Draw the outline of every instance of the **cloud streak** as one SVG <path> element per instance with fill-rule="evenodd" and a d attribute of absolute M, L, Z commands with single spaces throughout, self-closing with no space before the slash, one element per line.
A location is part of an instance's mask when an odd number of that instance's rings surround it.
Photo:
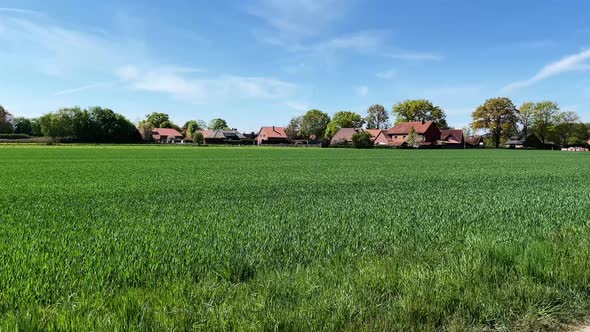
<path fill-rule="evenodd" d="M 221 99 L 232 98 L 248 99 L 252 98 L 261 99 L 275 99 L 291 97 L 296 91 L 296 84 L 268 77 L 249 77 L 233 75 L 222 75 L 214 77 L 200 78 L 192 77 L 185 71 L 165 66 L 151 66 L 144 68 L 133 65 L 122 66 L 117 71 L 117 75 L 125 85 L 134 90 L 168 94 L 174 98 L 198 104 Z"/>
<path fill-rule="evenodd" d="M 587 49 L 575 54 L 567 56 L 558 61 L 549 64 L 544 67 L 529 79 L 514 82 L 505 86 L 500 90 L 503 92 L 508 92 L 528 87 L 534 84 L 554 76 L 567 72 L 579 70 L 586 70 L 589 68 L 589 64 L 583 63 L 590 58 L 590 49 Z"/>
<path fill-rule="evenodd" d="M 99 82 L 91 84 L 90 84 L 74 88 L 62 90 L 57 92 L 52 95 L 56 96 L 67 95 L 77 93 L 83 91 L 92 89 L 96 88 L 107 87 L 113 86 L 113 83 L 105 82 Z"/>

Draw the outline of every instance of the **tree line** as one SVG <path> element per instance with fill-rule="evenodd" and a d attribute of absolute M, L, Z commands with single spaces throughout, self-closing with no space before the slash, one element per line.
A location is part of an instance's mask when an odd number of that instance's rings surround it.
<path fill-rule="evenodd" d="M 31 136 L 35 137 L 44 136 L 52 138 L 57 138 L 80 142 L 115 143 L 130 143 L 139 141 L 140 137 L 136 127 L 122 115 L 116 113 L 109 109 L 97 106 L 84 109 L 78 107 L 68 108 L 63 108 L 55 112 L 43 115 L 38 118 L 29 119 L 22 117 L 14 117 L 0 105 L 0 134 L 12 134 L 21 137 Z"/>
<path fill-rule="evenodd" d="M 590 124 L 583 124 L 579 115 L 572 111 L 560 111 L 558 104 L 552 101 L 525 102 L 518 109 L 509 98 L 502 97 L 489 99 L 472 113 L 472 130 L 483 130 L 487 132 L 492 143 L 497 149 L 503 142 L 513 136 L 522 137 L 527 137 L 532 134 L 537 135 L 541 142 L 545 144 L 551 141 L 562 146 L 573 145 L 583 145 L 589 137 Z"/>
<path fill-rule="evenodd" d="M 150 141 L 154 128 L 173 128 L 197 142 L 203 142 L 202 130 L 230 129 L 226 120 L 219 118 L 214 119 L 207 123 L 201 120 L 189 120 L 181 127 L 173 123 L 167 113 L 155 112 L 147 115 L 136 127 L 123 116 L 107 108 L 97 106 L 82 110 L 78 107 L 66 108 L 32 119 L 21 117 L 14 117 L 0 105 L 0 134 L 35 136 L 45 136 L 53 138 L 68 138 L 75 141 L 86 142 L 110 142 L 114 143 L 137 142 L 141 140 Z M 553 141 L 563 146 L 584 144 L 588 138 L 590 125 L 582 123 L 579 115 L 571 111 L 561 111 L 557 103 L 551 101 L 525 102 L 518 109 L 509 98 L 501 97 L 487 100 L 472 113 L 472 121 L 469 127 L 464 129 L 465 133 L 484 132 L 489 145 L 498 147 L 512 136 L 525 137 L 535 133 L 543 143 Z M 321 110 L 313 109 L 301 116 L 293 117 L 284 128 L 290 140 L 304 139 L 321 140 L 329 141 L 341 128 L 387 129 L 392 125 L 390 114 L 383 105 L 375 104 L 368 108 L 365 116 L 349 111 L 338 111 L 331 117 Z M 448 129 L 445 111 L 426 99 L 404 100 L 392 106 L 391 113 L 395 124 L 408 121 L 434 121 L 440 129 Z M 359 142 L 365 142 L 367 137 L 358 136 Z"/>

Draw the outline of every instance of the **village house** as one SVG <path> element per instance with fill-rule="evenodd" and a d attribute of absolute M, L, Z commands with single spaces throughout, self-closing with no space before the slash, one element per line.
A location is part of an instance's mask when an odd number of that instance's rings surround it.
<path fill-rule="evenodd" d="M 397 124 L 387 131 L 388 145 L 390 146 L 399 147 L 406 146 L 408 137 L 412 128 L 413 128 L 420 142 L 420 147 L 429 147 L 434 146 L 441 137 L 441 133 L 436 124 L 432 121 L 422 121 L 420 122 L 402 122 Z"/>
<path fill-rule="evenodd" d="M 465 148 L 466 146 L 463 131 L 456 129 L 447 129 L 441 130 L 441 134 L 440 141 L 437 143 L 447 148 Z"/>
<path fill-rule="evenodd" d="M 468 136 L 465 140 L 466 146 L 470 148 L 483 148 L 484 146 L 484 142 L 483 137 L 478 135 L 473 135 L 475 136 Z"/>
<path fill-rule="evenodd" d="M 516 149 L 531 148 L 542 149 L 544 146 L 543 142 L 535 134 L 531 134 L 526 137 L 522 137 L 514 136 L 509 140 L 504 143 L 506 148 Z"/>
<path fill-rule="evenodd" d="M 228 130 L 224 129 L 218 129 L 220 130 L 215 130 L 211 132 L 211 134 L 204 138 L 205 144 L 215 144 L 234 143 L 238 142 L 242 140 L 246 139 L 246 137 L 235 129 Z"/>
<path fill-rule="evenodd" d="M 261 128 L 256 137 L 256 141 L 258 145 L 275 144 L 281 144 L 288 143 L 288 137 L 285 132 L 284 128 L 280 127 L 270 126 L 265 126 Z"/>
<path fill-rule="evenodd" d="M 160 143 L 178 143 L 182 142 L 183 138 L 182 134 L 176 130 L 172 128 L 156 128 L 152 130 L 152 137 L 155 142 Z"/>
<path fill-rule="evenodd" d="M 331 141 L 330 145 L 352 145 L 352 136 L 357 133 L 362 132 L 367 132 L 371 134 L 371 141 L 376 144 L 376 140 L 382 133 L 386 132 L 385 130 L 373 129 L 351 128 L 340 128 L 334 136 Z M 383 144 L 387 144 L 387 140 L 385 136 L 383 136 Z"/>

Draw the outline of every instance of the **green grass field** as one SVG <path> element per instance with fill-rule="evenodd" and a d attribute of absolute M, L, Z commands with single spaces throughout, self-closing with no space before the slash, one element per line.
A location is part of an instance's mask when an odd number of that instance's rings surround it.
<path fill-rule="evenodd" d="M 145 146 L 0 146 L 0 330 L 180 330 L 446 330 L 485 329 L 524 330 L 564 329 L 566 324 L 582 321 L 590 316 L 590 154 L 544 151 L 448 151 L 179 147 Z"/>

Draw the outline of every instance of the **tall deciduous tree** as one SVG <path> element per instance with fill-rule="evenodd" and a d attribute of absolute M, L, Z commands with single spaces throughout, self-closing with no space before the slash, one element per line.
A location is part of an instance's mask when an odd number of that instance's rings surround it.
<path fill-rule="evenodd" d="M 412 121 L 434 121 L 439 128 L 444 129 L 448 128 L 445 112 L 439 107 L 433 105 L 430 101 L 422 99 L 416 100 L 407 100 L 393 106 L 392 114 L 396 117 L 396 123 Z"/>
<path fill-rule="evenodd" d="M 524 137 L 528 137 L 530 133 L 530 128 L 533 122 L 533 118 L 535 111 L 535 103 L 531 102 L 525 102 L 520 108 L 518 115 L 518 119 L 522 127 L 522 133 Z"/>
<path fill-rule="evenodd" d="M 559 110 L 559 106 L 555 102 L 549 101 L 543 101 L 541 102 L 535 103 L 535 106 L 533 118 L 533 130 L 539 137 L 543 143 L 545 143 L 555 122 Z"/>
<path fill-rule="evenodd" d="M 342 111 L 335 113 L 331 120 L 327 126 L 325 134 L 325 138 L 331 139 L 336 133 L 339 129 L 344 128 L 359 128 L 363 126 L 364 120 L 361 115 L 353 112 L 347 111 Z"/>
<path fill-rule="evenodd" d="M 229 127 L 227 123 L 224 119 L 218 118 L 211 120 L 210 125 L 209 123 L 208 129 L 213 130 L 217 130 L 230 128 Z"/>
<path fill-rule="evenodd" d="M 568 140 L 574 133 L 576 128 L 576 124 L 580 122 L 580 117 L 574 112 L 569 111 L 558 113 L 555 117 L 555 121 L 554 130 L 558 138 L 561 145 L 564 146 L 568 144 Z"/>
<path fill-rule="evenodd" d="M 367 115 L 366 119 L 367 129 L 386 129 L 390 126 L 389 119 L 389 114 L 381 104 L 376 104 L 369 107 L 367 111 Z"/>
<path fill-rule="evenodd" d="M 164 113 L 153 112 L 153 113 L 147 115 L 146 117 L 146 121 L 151 123 L 154 127 L 155 128 L 161 128 L 163 124 L 166 125 L 166 122 L 171 124 L 169 117 L 169 115 Z"/>
<path fill-rule="evenodd" d="M 285 131 L 289 139 L 292 140 L 299 138 L 300 136 L 301 128 L 303 119 L 302 115 L 297 117 L 293 117 L 289 122 L 285 129 Z"/>
<path fill-rule="evenodd" d="M 501 139 L 509 137 L 515 131 L 517 122 L 517 112 L 516 108 L 510 99 L 504 97 L 500 98 L 487 99 L 486 102 L 475 110 L 472 115 L 472 128 L 476 130 L 480 129 L 488 131 L 492 136 L 496 148 L 499 147 Z"/>
<path fill-rule="evenodd" d="M 305 114 L 302 119 L 301 128 L 301 136 L 308 137 L 314 136 L 318 139 L 323 138 L 326 131 L 327 126 L 330 121 L 329 115 L 321 111 L 316 109 L 312 109 Z"/>
<path fill-rule="evenodd" d="M 7 133 L 12 133 L 13 129 L 12 123 L 13 119 L 13 117 L 1 104 L 0 107 L 0 134 Z"/>
<path fill-rule="evenodd" d="M 141 121 L 138 126 L 138 129 L 142 139 L 145 141 L 149 141 L 152 140 L 152 133 L 154 128 L 153 124 L 147 121 Z"/>
<path fill-rule="evenodd" d="M 33 122 L 29 119 L 22 117 L 18 117 L 14 119 L 13 123 L 14 133 L 16 134 L 20 134 L 33 135 Z"/>

